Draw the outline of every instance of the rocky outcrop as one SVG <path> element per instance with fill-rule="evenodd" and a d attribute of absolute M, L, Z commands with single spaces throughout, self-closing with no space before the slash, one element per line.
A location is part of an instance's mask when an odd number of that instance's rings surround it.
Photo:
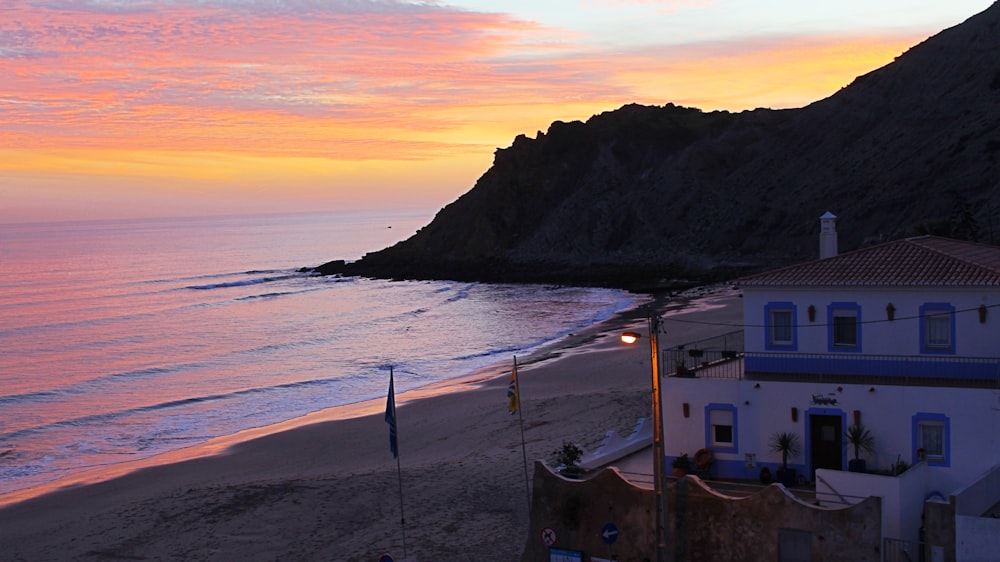
<path fill-rule="evenodd" d="M 699 281 L 817 257 L 819 216 L 829 210 L 840 216 L 841 251 L 921 232 L 1000 241 L 1000 58 L 1000 3 L 986 11 L 919 44 L 887 66 L 860 77 L 835 95 L 800 109 L 709 113 L 670 104 L 660 107 L 629 105 L 576 123 L 557 122 L 533 138 L 518 136 L 510 147 L 497 150 L 493 164 L 470 191 L 440 211 L 431 223 L 407 240 L 350 264 L 331 262 L 318 271 L 392 278 L 446 278 L 474 280 L 582 283 L 637 287 L 678 279 Z"/>

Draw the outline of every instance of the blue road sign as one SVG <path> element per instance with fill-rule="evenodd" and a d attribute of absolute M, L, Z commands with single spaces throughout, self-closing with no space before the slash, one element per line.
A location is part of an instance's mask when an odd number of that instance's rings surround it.
<path fill-rule="evenodd" d="M 619 533 L 619 531 L 615 524 L 611 523 L 607 523 L 602 529 L 601 534 L 602 541 L 609 545 L 613 544 L 617 540 Z"/>

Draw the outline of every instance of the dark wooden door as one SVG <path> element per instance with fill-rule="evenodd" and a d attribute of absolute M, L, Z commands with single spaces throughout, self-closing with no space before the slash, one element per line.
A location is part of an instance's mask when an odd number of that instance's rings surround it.
<path fill-rule="evenodd" d="M 810 420 L 810 450 L 812 462 L 811 472 L 813 480 L 815 479 L 815 469 L 820 468 L 839 470 L 843 470 L 843 436 L 842 417 L 835 415 L 811 415 Z"/>

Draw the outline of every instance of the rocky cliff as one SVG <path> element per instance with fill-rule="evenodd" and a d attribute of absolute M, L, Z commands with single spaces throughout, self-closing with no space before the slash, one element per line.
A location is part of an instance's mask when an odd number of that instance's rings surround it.
<path fill-rule="evenodd" d="M 840 248 L 846 251 L 868 243 L 928 232 L 1000 243 L 1000 4 L 995 3 L 984 12 L 917 45 L 890 64 L 861 77 L 831 97 L 799 109 L 706 113 L 694 108 L 629 105 L 582 122 L 557 122 L 534 138 L 519 135 L 510 147 L 497 150 L 493 165 L 468 192 L 439 212 L 432 222 L 409 239 L 350 264 L 334 261 L 318 268 L 321 272 L 400 278 L 446 278 L 470 280 L 587 283 L 637 287 L 677 278 L 703 280 L 817 257 L 819 216 L 829 210 L 839 216 Z"/>

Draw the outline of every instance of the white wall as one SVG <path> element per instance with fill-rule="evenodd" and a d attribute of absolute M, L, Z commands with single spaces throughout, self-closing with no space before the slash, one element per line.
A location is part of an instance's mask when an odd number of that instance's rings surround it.
<path fill-rule="evenodd" d="M 994 467 L 983 474 L 977 479 L 954 493 L 956 514 L 967 516 L 978 517 L 984 514 L 1000 500 L 1000 467 Z"/>
<path fill-rule="evenodd" d="M 925 497 L 930 469 L 923 462 L 912 467 L 898 476 L 887 476 L 836 471 L 821 469 L 817 470 L 817 479 L 816 488 L 817 496 L 824 505 L 838 506 L 834 502 L 838 494 L 843 495 L 850 505 L 870 496 L 882 497 L 883 537 L 915 541 L 919 540 L 919 529 L 921 522 L 922 505 Z"/>
<path fill-rule="evenodd" d="M 975 481 L 954 493 L 956 516 L 956 561 L 978 561 L 995 560 L 1000 549 L 1000 520 L 982 516 L 1000 500 L 1000 467 L 988 471 Z"/>
<path fill-rule="evenodd" d="M 956 562 L 987 562 L 996 560 L 1000 551 L 1000 519 L 964 516 L 956 516 Z"/>
<path fill-rule="evenodd" d="M 806 412 L 819 406 L 812 405 L 813 394 L 836 399 L 836 404 L 821 407 L 845 413 L 845 426 L 853 423 L 855 409 L 859 411 L 862 423 L 871 430 L 875 440 L 875 454 L 865 456 L 869 470 L 888 469 L 899 457 L 911 465 L 914 461 L 912 417 L 917 412 L 944 414 L 949 419 L 950 467 L 929 467 L 928 493 L 936 491 L 946 496 L 978 479 L 987 471 L 1000 463 L 1000 390 L 982 389 L 760 381 L 666 377 L 662 388 L 665 454 L 670 457 L 685 453 L 692 454 L 706 445 L 704 409 L 708 403 L 733 404 L 737 409 L 738 451 L 715 453 L 718 466 L 737 473 L 723 474 L 731 477 L 756 478 L 762 464 L 774 467 L 781 462 L 780 454 L 769 451 L 768 439 L 776 431 L 793 431 L 801 437 L 804 453 L 789 462 L 804 472 L 809 441 L 806 432 Z M 746 453 L 755 453 L 758 465 L 751 469 L 743 467 Z M 844 469 L 854 453 L 844 444 Z M 683 418 L 683 403 L 689 404 L 690 418 Z M 791 421 L 792 407 L 798 409 L 798 421 Z"/>
<path fill-rule="evenodd" d="M 862 323 L 862 353 L 867 354 L 920 355 L 919 310 L 921 305 L 931 302 L 947 302 L 956 308 L 956 355 L 970 357 L 995 357 L 1000 355 L 997 348 L 997 331 L 1000 326 L 1000 309 L 988 309 L 986 323 L 980 323 L 977 309 L 981 304 L 988 306 L 1000 304 L 1000 290 L 943 288 L 899 289 L 876 288 L 844 289 L 837 288 L 801 289 L 746 287 L 744 291 L 745 345 L 747 351 L 765 351 L 764 308 L 767 302 L 793 302 L 797 307 L 798 353 L 828 353 L 827 305 L 834 302 L 852 302 L 861 305 Z M 895 321 L 888 322 L 886 308 L 890 302 L 895 308 Z M 808 309 L 811 304 L 816 310 L 814 322 L 808 320 Z"/>

